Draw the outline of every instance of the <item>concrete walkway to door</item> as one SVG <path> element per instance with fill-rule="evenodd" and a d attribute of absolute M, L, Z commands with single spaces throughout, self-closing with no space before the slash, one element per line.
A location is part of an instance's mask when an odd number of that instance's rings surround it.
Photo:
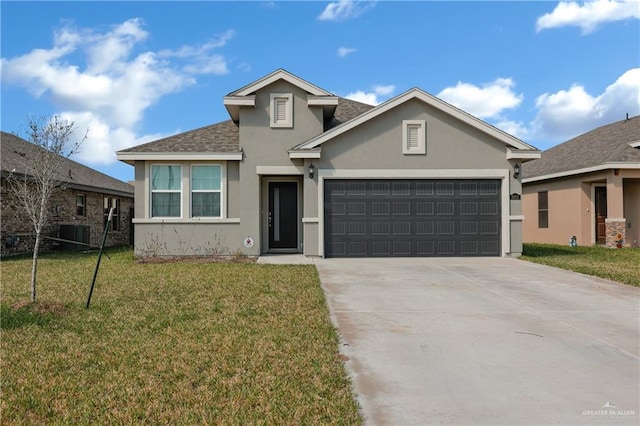
<path fill-rule="evenodd" d="M 368 424 L 408 425 L 415 424 L 458 425 L 640 424 L 639 289 L 558 269 L 509 258 L 394 258 L 390 259 L 319 259 L 316 263 L 333 318 L 342 335 L 341 349 L 353 379 L 357 395 Z"/>

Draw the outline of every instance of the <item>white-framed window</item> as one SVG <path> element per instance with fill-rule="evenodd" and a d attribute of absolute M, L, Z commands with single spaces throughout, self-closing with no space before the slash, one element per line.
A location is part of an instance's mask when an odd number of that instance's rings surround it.
<path fill-rule="evenodd" d="M 182 169 L 180 165 L 168 164 L 152 164 L 151 167 L 150 185 L 151 189 L 151 217 L 181 217 L 182 183 Z"/>
<path fill-rule="evenodd" d="M 403 154 L 426 154 L 426 124 L 425 120 L 403 120 Z"/>
<path fill-rule="evenodd" d="M 272 93 L 270 96 L 270 127 L 275 128 L 280 127 L 289 128 L 293 127 L 293 95 L 290 93 Z"/>
<path fill-rule="evenodd" d="M 198 218 L 221 218 L 223 210 L 222 205 L 223 170 L 221 165 L 217 164 L 195 164 L 191 166 L 191 177 L 190 181 L 191 191 L 191 217 Z"/>

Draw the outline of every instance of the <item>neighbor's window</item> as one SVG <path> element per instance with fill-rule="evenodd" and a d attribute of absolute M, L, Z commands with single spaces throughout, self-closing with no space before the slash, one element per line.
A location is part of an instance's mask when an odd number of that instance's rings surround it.
<path fill-rule="evenodd" d="M 539 191 L 538 194 L 538 228 L 548 228 L 548 191 Z"/>
<path fill-rule="evenodd" d="M 86 196 L 82 194 L 78 194 L 77 196 L 76 194 L 76 216 L 86 216 Z"/>
<path fill-rule="evenodd" d="M 113 213 L 111 225 L 111 230 L 116 231 L 121 230 L 120 219 L 120 200 L 116 198 L 105 197 L 103 202 L 104 220 L 104 226 L 107 223 L 110 210 L 113 206 Z"/>
<path fill-rule="evenodd" d="M 271 127 L 286 127 L 290 128 L 293 127 L 293 94 L 272 93 L 270 96 Z"/>
<path fill-rule="evenodd" d="M 151 217 L 181 217 L 181 165 L 151 165 Z"/>
<path fill-rule="evenodd" d="M 426 154 L 426 125 L 424 120 L 403 120 L 403 154 Z"/>
<path fill-rule="evenodd" d="M 207 217 L 218 218 L 222 217 L 221 211 L 222 191 L 222 169 L 220 165 L 193 165 L 191 173 L 191 217 Z"/>

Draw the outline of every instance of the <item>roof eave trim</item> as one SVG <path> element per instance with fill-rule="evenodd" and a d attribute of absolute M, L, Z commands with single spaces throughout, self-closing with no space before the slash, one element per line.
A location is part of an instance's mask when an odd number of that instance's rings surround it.
<path fill-rule="evenodd" d="M 629 147 L 630 146 L 633 148 L 640 148 L 640 140 L 636 141 L 634 141 L 629 143 Z"/>
<path fill-rule="evenodd" d="M 255 94 L 250 96 L 223 96 L 223 102 L 225 106 L 255 106 Z"/>
<path fill-rule="evenodd" d="M 227 96 L 223 97 L 223 103 L 229 114 L 232 120 L 237 123 L 239 120 L 239 111 L 241 106 L 251 107 L 255 107 L 255 95 L 242 97 L 236 96 Z"/>
<path fill-rule="evenodd" d="M 289 158 L 292 159 L 320 159 L 321 157 L 321 150 L 305 151 L 296 150 L 292 150 L 290 151 L 289 152 Z"/>
<path fill-rule="evenodd" d="M 527 161 L 541 158 L 541 151 L 537 150 L 538 151 L 514 151 L 508 148 L 507 149 L 506 159 L 518 159 Z"/>
<path fill-rule="evenodd" d="M 67 182 L 65 180 L 63 189 L 75 189 L 73 190 L 92 192 L 103 194 L 116 195 L 130 198 L 134 198 L 134 190 L 132 186 L 131 192 L 126 192 L 121 190 L 98 187 L 90 185 L 79 184 Z"/>
<path fill-rule="evenodd" d="M 595 166 L 584 168 L 565 171 L 527 178 L 522 178 L 522 183 L 531 183 L 546 180 L 571 176 L 588 173 L 612 169 L 640 169 L 640 162 L 636 163 L 622 162 L 608 162 Z"/>
<path fill-rule="evenodd" d="M 339 97 L 335 96 L 321 96 L 307 95 L 307 106 L 337 106 Z"/>
<path fill-rule="evenodd" d="M 204 152 L 164 152 L 160 153 L 154 152 L 117 152 L 117 159 L 124 162 L 135 161 L 226 161 L 236 161 L 244 159 L 242 151 L 238 152 L 214 152 L 210 153 Z"/>
<path fill-rule="evenodd" d="M 529 151 L 536 150 L 536 148 L 503 131 L 498 129 L 479 119 L 417 88 L 413 88 L 408 91 L 393 98 L 364 113 L 359 116 L 312 139 L 298 146 L 301 148 L 314 148 L 335 137 L 412 99 L 418 99 L 433 107 L 438 109 L 491 136 L 514 148 Z"/>

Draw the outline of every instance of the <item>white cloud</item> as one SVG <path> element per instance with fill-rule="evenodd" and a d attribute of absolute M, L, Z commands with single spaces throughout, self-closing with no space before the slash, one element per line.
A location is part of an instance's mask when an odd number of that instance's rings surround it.
<path fill-rule="evenodd" d="M 229 30 L 224 33 L 212 39 L 208 42 L 202 45 L 198 46 L 185 45 L 176 50 L 165 49 L 158 52 L 158 57 L 200 58 L 207 55 L 211 50 L 223 47 L 235 36 L 235 31 Z"/>
<path fill-rule="evenodd" d="M 520 105 L 523 98 L 523 94 L 516 94 L 513 90 L 515 83 L 511 78 L 498 78 L 492 82 L 483 84 L 481 87 L 468 83 L 459 82 L 455 87 L 448 87 L 441 91 L 437 96 L 443 100 L 471 114 L 483 119 L 492 118 L 499 118 L 500 114 L 505 110 L 514 108 Z"/>
<path fill-rule="evenodd" d="M 318 17 L 319 20 L 332 21 L 341 21 L 359 16 L 366 11 L 374 7 L 375 2 L 371 1 L 340 0 L 336 2 L 329 3 L 323 11 Z"/>
<path fill-rule="evenodd" d="M 247 72 L 251 71 L 251 67 L 249 63 L 244 62 L 240 62 L 236 67 L 236 69 L 243 72 Z"/>
<path fill-rule="evenodd" d="M 343 58 L 352 53 L 356 52 L 358 50 L 355 48 L 343 47 L 339 47 L 341 48 L 338 48 L 337 53 L 338 57 L 339 57 Z"/>
<path fill-rule="evenodd" d="M 383 97 L 387 98 L 393 93 L 395 89 L 395 85 L 388 85 L 384 86 L 380 85 L 375 85 L 372 90 L 373 91 L 367 92 L 360 90 L 352 92 L 345 96 L 345 98 L 371 105 L 378 105 L 383 101 L 378 97 Z"/>
<path fill-rule="evenodd" d="M 387 96 L 391 95 L 394 91 L 395 89 L 395 85 L 388 85 L 384 86 L 380 85 L 376 85 L 373 89 L 374 93 L 381 96 Z"/>
<path fill-rule="evenodd" d="M 640 68 L 635 68 L 625 72 L 613 83 L 606 88 L 603 93 L 594 96 L 588 93 L 582 85 L 574 84 L 567 90 L 560 90 L 554 93 L 545 93 L 536 99 L 536 106 L 538 112 L 532 124 L 532 130 L 537 138 L 545 138 L 554 141 L 562 141 L 595 128 L 599 126 L 624 119 L 627 113 L 631 116 L 640 114 Z"/>
<path fill-rule="evenodd" d="M 234 30 L 229 30 L 222 34 L 202 45 L 198 46 L 185 45 L 176 50 L 163 50 L 158 53 L 158 57 L 165 58 L 171 58 L 173 57 L 191 61 L 182 67 L 184 72 L 192 74 L 208 74 L 223 75 L 229 72 L 226 60 L 223 55 L 211 53 L 212 50 L 224 47 L 235 35 Z"/>
<path fill-rule="evenodd" d="M 141 51 L 140 44 L 149 38 L 149 33 L 143 29 L 144 23 L 138 19 L 131 19 L 102 32 L 90 29 L 78 29 L 67 23 L 53 35 L 54 45 L 49 49 L 35 49 L 21 56 L 0 60 L 0 73 L 4 83 L 22 86 L 36 97 L 46 96 L 61 112 L 59 116 L 74 121 L 77 127 L 90 129 L 89 138 L 85 143 L 79 157 L 89 163 L 109 164 L 116 161 L 114 151 L 147 141 L 160 135 L 136 136 L 135 128 L 142 121 L 146 109 L 158 102 L 164 95 L 177 92 L 195 83 L 194 75 L 207 74 L 226 74 L 228 70 L 224 56 L 213 51 L 224 46 L 234 35 L 234 31 L 228 31 L 200 46 L 182 46 L 179 50 Z M 84 53 L 85 66 L 73 63 L 71 56 Z"/>
<path fill-rule="evenodd" d="M 511 135 L 523 140 L 530 138 L 532 134 L 529 128 L 523 123 L 518 121 L 514 121 L 502 118 L 492 124 L 498 128 Z"/>
<path fill-rule="evenodd" d="M 77 142 L 87 133 L 87 138 L 80 147 L 80 151 L 74 156 L 74 160 L 92 164 L 101 164 L 106 165 L 114 163 L 116 159 L 115 151 L 151 141 L 166 136 L 161 134 L 153 134 L 141 136 L 136 136 L 133 130 L 125 127 L 115 127 L 103 121 L 100 117 L 89 111 L 82 112 L 63 112 L 59 114 L 60 118 L 74 123 L 76 130 L 73 136 L 77 139 L 72 142 Z"/>
<path fill-rule="evenodd" d="M 537 19 L 536 28 L 538 32 L 546 29 L 567 26 L 576 26 L 581 28 L 584 35 L 594 31 L 598 26 L 604 23 L 636 18 L 634 19 L 640 19 L 640 6 L 637 0 L 625 0 L 621 1 L 607 0 L 599 0 L 579 3 L 561 1 L 551 13 L 544 14 Z"/>

